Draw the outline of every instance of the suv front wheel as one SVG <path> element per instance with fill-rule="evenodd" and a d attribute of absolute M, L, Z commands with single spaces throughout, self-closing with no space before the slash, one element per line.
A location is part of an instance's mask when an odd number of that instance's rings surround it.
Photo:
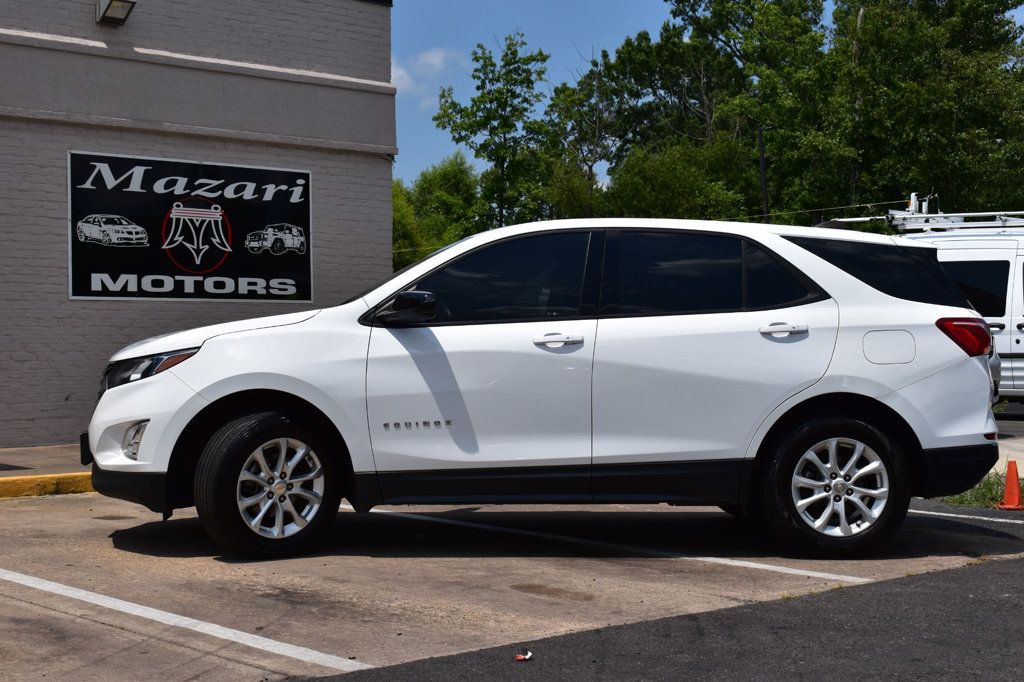
<path fill-rule="evenodd" d="M 267 412 L 242 417 L 225 425 L 212 436 L 199 460 L 194 485 L 196 507 L 203 526 L 216 542 L 236 553 L 253 556 L 282 556 L 303 551 L 330 527 L 337 513 L 341 497 L 341 468 L 336 465 L 326 444 L 316 435 L 281 413 Z"/>
<path fill-rule="evenodd" d="M 896 531 L 906 514 L 910 498 L 909 473 L 906 457 L 896 442 L 874 426 L 855 418 L 829 417 L 812 420 L 795 429 L 781 444 L 768 464 L 763 489 L 765 515 L 771 527 L 784 541 L 805 551 L 836 556 L 848 556 L 870 550 L 886 540 Z"/>

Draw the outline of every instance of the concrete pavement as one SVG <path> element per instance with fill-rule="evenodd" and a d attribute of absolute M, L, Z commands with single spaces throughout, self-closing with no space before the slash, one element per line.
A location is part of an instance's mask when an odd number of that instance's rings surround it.
<path fill-rule="evenodd" d="M 1019 680 L 1024 672 L 1021 656 L 1019 621 L 1024 599 L 1018 587 L 1024 560 L 992 561 L 952 570 L 734 608 L 599 629 L 527 642 L 512 642 L 504 646 L 350 674 L 344 678 L 353 682 L 416 680 L 535 680 L 560 679 L 617 680 L 631 679 L 664 680 L 839 679 L 857 677 L 921 680 Z M 515 662 L 512 655 L 522 647 L 534 653 L 529 662 Z"/>
<path fill-rule="evenodd" d="M 381 666 L 621 625 L 795 597 L 961 567 L 984 557 L 1012 557 L 1024 554 L 1024 524 L 983 522 L 931 515 L 963 510 L 921 502 L 883 555 L 854 561 L 810 560 L 784 553 L 769 539 L 718 510 L 648 506 L 395 508 L 364 515 L 340 513 L 331 541 L 313 556 L 260 562 L 226 560 L 204 534 L 192 510 L 179 512 L 167 523 L 136 505 L 88 494 L 0 500 L 0 570 L 121 602 L 127 611 L 108 608 L 0 577 L 0 658 L 12 680 L 87 674 L 94 679 L 124 679 L 141 670 L 161 679 L 230 679 L 337 673 L 309 657 L 282 655 L 244 643 L 244 637 L 214 637 L 202 628 L 220 628 L 311 651 L 338 660 Z M 148 618 L 146 608 L 201 624 L 192 630 Z"/>

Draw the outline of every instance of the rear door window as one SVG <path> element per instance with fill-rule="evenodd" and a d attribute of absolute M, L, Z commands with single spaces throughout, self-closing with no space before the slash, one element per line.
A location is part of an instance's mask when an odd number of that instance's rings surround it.
<path fill-rule="evenodd" d="M 623 231 L 618 235 L 618 249 L 611 255 L 612 263 L 606 264 L 606 282 L 610 285 L 602 299 L 603 313 L 624 316 L 648 316 L 735 311 L 742 310 L 742 240 L 736 237 L 664 230 L 647 232 Z"/>
<path fill-rule="evenodd" d="M 860 280 L 878 291 L 897 298 L 923 303 L 956 307 L 971 307 L 969 302 L 938 263 L 936 249 L 927 247 L 912 247 L 832 239 L 799 237 L 785 237 L 789 240 Z"/>
<path fill-rule="evenodd" d="M 1010 262 L 1003 260 L 981 260 L 979 261 L 950 261 L 942 262 L 942 267 L 979 313 L 985 317 L 1001 317 L 1006 314 L 1007 290 Z"/>
<path fill-rule="evenodd" d="M 798 306 L 827 298 L 813 283 L 797 272 L 794 268 L 766 250 L 750 242 L 746 242 L 744 251 L 745 281 L 745 309 L 752 310 Z"/>
<path fill-rule="evenodd" d="M 797 306 L 828 298 L 823 291 L 796 269 L 763 247 L 737 236 L 672 230 L 649 231 L 623 230 L 610 239 L 605 271 L 601 316 L 646 316 L 736 312 Z"/>

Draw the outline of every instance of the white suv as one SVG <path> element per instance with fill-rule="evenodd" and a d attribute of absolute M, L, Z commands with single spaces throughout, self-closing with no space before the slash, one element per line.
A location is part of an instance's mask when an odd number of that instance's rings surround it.
<path fill-rule="evenodd" d="M 604 219 L 531 224 L 490 231 L 449 246 L 338 307 L 205 327 L 141 341 L 114 354 L 104 374 L 102 393 L 83 445 L 83 463 L 92 463 L 95 489 L 163 513 L 194 504 L 208 533 L 230 551 L 276 556 L 299 550 L 330 526 L 343 496 L 360 512 L 380 504 L 595 503 L 711 504 L 764 520 L 783 539 L 805 549 L 847 554 L 876 545 L 899 527 L 911 497 L 957 493 L 974 485 L 997 461 L 996 427 L 990 406 L 989 329 L 938 266 L 934 248 L 885 236 L 823 229 L 691 221 Z"/>

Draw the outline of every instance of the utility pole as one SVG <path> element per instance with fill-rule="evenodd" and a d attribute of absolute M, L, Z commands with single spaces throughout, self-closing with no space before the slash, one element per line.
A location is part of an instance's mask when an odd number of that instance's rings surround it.
<path fill-rule="evenodd" d="M 759 123 L 757 127 L 757 143 L 759 159 L 760 188 L 761 192 L 762 214 L 761 222 L 766 224 L 770 222 L 768 212 L 769 214 L 766 172 L 766 165 L 763 134 L 764 130 L 764 126 Z"/>

